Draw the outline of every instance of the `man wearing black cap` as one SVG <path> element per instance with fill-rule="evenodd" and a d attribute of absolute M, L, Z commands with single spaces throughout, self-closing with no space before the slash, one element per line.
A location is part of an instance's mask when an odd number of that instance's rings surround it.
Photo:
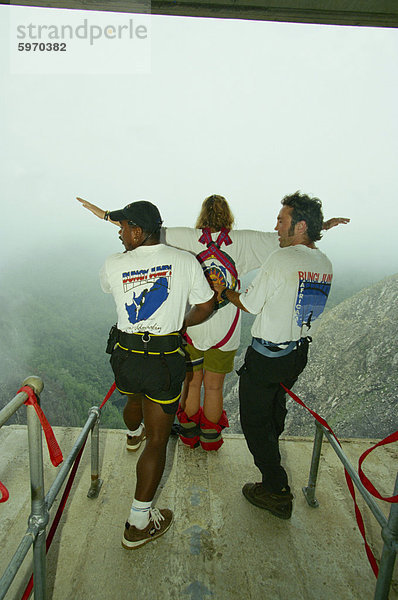
<path fill-rule="evenodd" d="M 119 237 L 127 251 L 109 256 L 102 268 L 100 276 L 103 291 L 114 295 L 118 318 L 117 329 L 110 334 L 111 363 L 117 388 L 128 397 L 123 416 L 129 431 L 127 438 L 127 450 L 137 450 L 146 437 L 146 445 L 137 463 L 137 478 L 134 498 L 121 543 L 127 549 L 136 548 L 164 534 L 173 522 L 172 510 L 152 508 L 151 504 L 164 470 L 167 443 L 179 402 L 181 388 L 185 375 L 185 355 L 181 348 L 181 337 L 179 332 L 182 328 L 200 323 L 210 315 L 214 306 L 213 293 L 195 256 L 160 243 L 161 216 L 156 206 L 145 200 L 130 204 L 121 210 L 105 213 L 105 218 L 120 223 Z M 193 307 L 185 314 L 187 302 Z"/>

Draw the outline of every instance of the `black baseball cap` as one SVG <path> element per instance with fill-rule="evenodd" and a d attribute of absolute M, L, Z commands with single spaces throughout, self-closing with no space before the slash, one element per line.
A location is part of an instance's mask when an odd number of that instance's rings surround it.
<path fill-rule="evenodd" d="M 161 228 L 162 222 L 163 222 L 159 211 L 157 207 L 149 201 L 141 200 L 129 204 L 122 209 L 109 212 L 109 218 L 113 221 L 119 221 L 126 220 L 131 223 L 137 225 L 147 232 L 154 232 Z"/>

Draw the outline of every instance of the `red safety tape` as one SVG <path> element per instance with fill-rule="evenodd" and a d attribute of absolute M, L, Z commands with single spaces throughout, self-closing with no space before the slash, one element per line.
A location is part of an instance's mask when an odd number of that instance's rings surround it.
<path fill-rule="evenodd" d="M 2 503 L 6 502 L 9 498 L 9 493 L 6 487 L 0 482 L 0 490 L 1 494 L 0 503 Z"/>
<path fill-rule="evenodd" d="M 356 501 L 355 490 L 354 485 L 350 476 L 346 469 L 344 469 L 347 484 L 354 503 L 356 520 L 361 534 L 363 538 L 366 552 L 371 566 L 374 573 L 377 579 L 379 570 L 376 560 L 370 547 L 366 539 L 365 528 L 362 515 Z M 371 483 L 363 473 L 360 466 L 368 454 L 376 447 L 397 441 L 398 437 L 398 432 L 395 432 L 362 454 L 359 460 L 359 475 L 362 482 L 368 491 L 377 497 L 383 499 Z M 295 394 L 281 383 L 283 389 L 288 393 L 290 397 L 312 414 L 312 416 L 330 432 L 336 440 L 339 445 L 342 445 L 327 422 L 314 411 L 307 407 L 303 401 Z M 386 500 L 392 502 L 397 502 L 397 495 Z M 374 492 L 370 489 L 373 488 Z M 368 488 L 368 482 L 370 485 Z"/>
<path fill-rule="evenodd" d="M 364 452 L 359 459 L 358 464 L 358 473 L 361 480 L 363 484 L 370 493 L 377 498 L 384 501 L 392 503 L 398 503 L 398 495 L 393 496 L 389 497 L 383 497 L 363 472 L 362 468 L 362 464 L 365 459 L 375 448 L 392 443 L 398 441 L 398 430 L 388 436 L 383 440 L 379 442 Z"/>
<path fill-rule="evenodd" d="M 46 554 L 50 547 L 67 501 L 81 458 L 87 439 L 87 437 L 76 458 L 63 494 L 61 501 L 47 537 L 46 544 Z M 33 588 L 33 573 L 30 578 L 21 600 L 28 600 Z M 114 381 L 99 408 L 102 409 L 117 387 Z"/>
<path fill-rule="evenodd" d="M 109 399 L 115 390 L 116 388 L 116 383 L 114 382 L 110 388 L 101 405 L 100 404 L 100 409 L 104 408 L 103 407 Z"/>
<path fill-rule="evenodd" d="M 43 429 L 46 439 L 50 457 L 52 464 L 56 467 L 63 462 L 63 456 L 53 431 L 38 402 L 33 389 L 28 386 L 24 386 L 16 393 L 25 392 L 28 396 L 28 398 L 24 404 L 33 406 L 35 409 Z"/>
<path fill-rule="evenodd" d="M 61 518 L 64 509 L 74 480 L 87 439 L 87 437 L 82 447 L 77 455 L 67 483 L 61 500 L 46 540 L 46 552 L 47 554 L 50 547 Z M 28 600 L 33 588 L 33 574 L 31 574 L 29 581 L 26 587 L 21 600 Z"/>

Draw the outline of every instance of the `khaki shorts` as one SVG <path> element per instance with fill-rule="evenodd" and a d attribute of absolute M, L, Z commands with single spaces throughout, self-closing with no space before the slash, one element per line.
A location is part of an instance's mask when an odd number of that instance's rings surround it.
<path fill-rule="evenodd" d="M 195 372 L 203 369 L 207 371 L 218 373 L 228 373 L 232 371 L 234 367 L 234 360 L 237 350 L 227 351 L 223 351 L 217 348 L 211 348 L 207 350 L 199 350 L 188 343 L 184 348 L 186 353 L 187 359 L 186 367 L 188 372 L 193 371 Z"/>

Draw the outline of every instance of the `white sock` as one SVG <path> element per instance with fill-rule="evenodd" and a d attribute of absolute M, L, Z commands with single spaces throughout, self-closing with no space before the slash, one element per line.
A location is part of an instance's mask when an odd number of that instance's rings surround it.
<path fill-rule="evenodd" d="M 152 501 L 147 502 L 143 502 L 139 501 L 134 498 L 131 508 L 130 514 L 128 520 L 130 524 L 135 526 L 138 529 L 144 529 L 148 525 L 149 521 L 149 512 L 151 507 Z"/>
<path fill-rule="evenodd" d="M 143 427 L 143 423 L 141 423 L 137 429 L 133 431 L 134 430 L 129 430 L 128 434 L 132 436 L 138 436 L 142 433 Z"/>

